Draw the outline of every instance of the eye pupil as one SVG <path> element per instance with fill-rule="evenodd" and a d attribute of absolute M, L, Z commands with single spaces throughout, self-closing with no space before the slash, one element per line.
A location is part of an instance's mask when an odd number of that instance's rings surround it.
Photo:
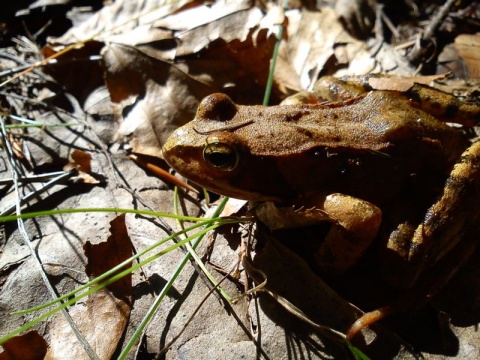
<path fill-rule="evenodd" d="M 232 158 L 232 154 L 226 154 L 218 152 L 214 153 L 208 154 L 208 158 L 211 164 L 217 167 L 224 167 L 231 163 Z"/>
<path fill-rule="evenodd" d="M 206 146 L 203 153 L 203 157 L 208 165 L 217 170 L 224 171 L 224 172 L 231 171 L 235 169 L 238 163 L 238 155 L 234 148 L 226 144 L 218 143 L 211 143 Z"/>

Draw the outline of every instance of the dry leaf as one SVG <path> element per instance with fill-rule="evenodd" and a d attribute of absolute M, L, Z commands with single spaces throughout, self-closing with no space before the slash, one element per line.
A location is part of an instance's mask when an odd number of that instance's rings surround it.
<path fill-rule="evenodd" d="M 107 241 L 96 245 L 89 243 L 84 244 L 85 254 L 89 260 L 85 270 L 90 277 L 96 277 L 100 275 L 129 258 L 132 254 L 132 246 L 125 222 L 125 214 L 117 216 L 110 224 L 110 231 L 111 235 L 108 237 Z M 127 303 L 131 303 L 132 289 L 131 275 L 129 275 L 111 284 L 107 287 L 117 298 L 122 299 Z"/>
<path fill-rule="evenodd" d="M 0 353 L 0 360 L 43 360 L 47 350 L 47 342 L 39 335 L 37 331 L 33 330 L 21 335 L 14 337 L 3 344 L 2 345 L 4 351 Z"/>
<path fill-rule="evenodd" d="M 374 25 L 375 19 L 375 9 L 377 5 L 376 0 L 359 0 L 355 1 L 349 0 L 338 0 L 334 3 L 335 7 L 335 11 L 341 19 L 350 32 L 357 37 L 364 38 L 368 36 Z"/>
<path fill-rule="evenodd" d="M 375 90 L 388 90 L 393 91 L 406 92 L 416 84 L 420 84 L 427 85 L 435 81 L 441 80 L 447 77 L 449 74 L 443 74 L 427 76 L 404 76 L 386 75 L 381 74 L 370 77 L 368 80 L 369 85 Z"/>
<path fill-rule="evenodd" d="M 468 70 L 469 77 L 476 79 L 480 79 L 480 33 L 471 35 L 469 34 L 463 34 L 456 37 L 454 43 L 457 50 L 460 56 L 465 62 L 466 66 Z"/>
<path fill-rule="evenodd" d="M 357 47 L 361 44 L 347 34 L 331 9 L 325 9 L 320 12 L 314 12 L 296 9 L 287 12 L 288 24 L 287 30 L 288 36 L 287 41 L 281 44 L 279 56 L 277 63 L 275 78 L 288 89 L 292 89 L 296 91 L 304 89 L 309 89 L 313 82 L 317 79 L 320 72 L 324 71 L 326 65 L 331 59 L 335 57 L 333 45 L 338 41 L 344 43 L 351 41 L 352 45 Z M 308 27 L 303 25 L 308 23 Z"/>
<path fill-rule="evenodd" d="M 233 216 L 238 215 L 240 211 L 244 208 L 247 202 L 248 201 L 238 199 L 230 198 L 229 198 L 222 211 L 220 215 L 221 216 Z M 208 215 L 205 216 L 208 217 Z"/>
<path fill-rule="evenodd" d="M 41 70 L 56 79 L 71 95 L 72 93 L 79 103 L 83 103 L 93 90 L 103 85 L 103 78 L 102 69 L 99 61 L 79 61 L 79 59 L 88 60 L 91 56 L 98 57 L 102 44 L 93 41 L 85 44 L 81 47 L 77 47 L 59 56 L 54 64 L 43 66 Z M 56 55 L 58 50 L 63 49 L 55 49 L 47 44 L 42 50 L 42 55 L 47 58 Z"/>
<path fill-rule="evenodd" d="M 382 42 L 378 44 L 374 38 L 368 44 L 349 35 L 333 10 L 328 8 L 322 8 L 321 12 L 302 9 L 289 10 L 286 14 L 288 19 L 287 40 L 281 44 L 275 75 L 276 81 L 286 88 L 285 92 L 289 93 L 300 90 L 311 90 L 319 75 L 361 75 L 371 73 L 389 72 L 393 70 L 398 74 L 410 74 L 414 72 L 409 63 L 390 46 Z"/>
<path fill-rule="evenodd" d="M 99 41 L 109 41 L 109 37 L 115 34 L 128 32 L 128 31 L 142 26 L 143 25 L 150 26 L 153 21 L 160 19 L 178 10 L 189 3 L 195 3 L 195 1 L 182 0 L 180 1 L 148 0 L 139 2 L 135 1 L 117 1 L 112 2 L 101 9 L 93 16 L 77 27 L 73 27 L 60 38 L 49 38 L 49 42 L 53 45 L 67 45 L 94 38 Z"/>
<path fill-rule="evenodd" d="M 115 352 L 125 330 L 131 309 L 133 292 L 131 274 L 126 276 L 102 290 L 89 295 L 87 300 L 83 303 L 79 302 L 71 308 L 70 313 L 80 331 L 101 359 L 110 359 Z M 125 224 L 125 214 L 119 216 L 111 222 L 110 235 L 106 242 L 95 245 L 87 243 L 84 247 L 88 262 L 86 269 L 87 274 L 92 277 L 97 276 L 129 258 L 132 254 L 132 245 Z M 85 359 L 89 358 L 74 336 L 70 327 L 60 313 L 48 325 L 48 331 L 50 338 L 50 347 L 46 359 Z"/>
<path fill-rule="evenodd" d="M 98 184 L 100 181 L 90 174 L 92 173 L 91 166 L 91 161 L 92 159 L 90 154 L 84 151 L 79 150 L 74 150 L 71 154 L 72 160 L 73 161 L 65 165 L 63 169 L 66 171 L 68 171 L 72 169 L 76 169 L 78 171 L 78 175 L 72 178 L 75 181 L 80 181 L 87 184 Z"/>
<path fill-rule="evenodd" d="M 195 112 L 198 101 L 213 90 L 209 87 L 193 80 L 176 66 L 147 56 L 133 47 L 114 44 L 105 47 L 103 54 L 106 66 L 106 81 L 114 106 L 114 112 L 121 123 L 118 135 L 124 142 L 128 142 L 133 152 L 146 155 L 161 157 L 161 146 L 171 132 L 176 128 L 192 119 Z"/>
<path fill-rule="evenodd" d="M 82 151 L 78 150 L 74 150 L 71 155 L 72 158 L 76 165 L 76 168 L 81 171 L 89 173 L 91 172 L 91 156 L 89 153 Z"/>
<path fill-rule="evenodd" d="M 244 103 L 257 103 L 261 101 L 267 77 L 269 63 L 275 38 L 272 31 L 276 19 L 274 10 L 265 15 L 257 8 L 247 8 L 211 6 L 202 10 L 209 15 L 201 19 L 203 24 L 178 33 L 172 40 L 173 30 L 169 32 L 150 29 L 135 41 L 130 35 L 118 37 L 117 40 L 127 39 L 127 44 L 113 43 L 108 45 L 103 52 L 106 74 L 106 81 L 114 106 L 115 113 L 120 121 L 119 138 L 129 143 L 131 150 L 136 153 L 160 157 L 162 144 L 174 129 L 193 119 L 199 101 L 208 94 L 215 92 L 228 92 L 237 101 Z M 185 11 L 178 14 L 180 25 L 197 13 Z M 164 25 L 173 26 L 165 18 Z M 195 16 L 191 25 L 195 25 L 198 20 Z"/>

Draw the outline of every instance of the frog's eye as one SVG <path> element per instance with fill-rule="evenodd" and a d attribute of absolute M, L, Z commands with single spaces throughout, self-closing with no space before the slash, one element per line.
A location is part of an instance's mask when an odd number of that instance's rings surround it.
<path fill-rule="evenodd" d="M 196 115 L 196 119 L 226 121 L 230 120 L 234 117 L 237 112 L 237 108 L 235 103 L 227 95 L 220 93 L 216 93 L 208 96 L 203 99 L 200 104 L 197 111 Z"/>
<path fill-rule="evenodd" d="M 206 163 L 211 167 L 216 170 L 223 172 L 228 172 L 232 171 L 236 168 L 238 164 L 239 158 L 238 152 L 231 146 L 227 144 L 223 143 L 219 143 L 211 143 L 206 145 L 203 151 L 203 157 Z"/>

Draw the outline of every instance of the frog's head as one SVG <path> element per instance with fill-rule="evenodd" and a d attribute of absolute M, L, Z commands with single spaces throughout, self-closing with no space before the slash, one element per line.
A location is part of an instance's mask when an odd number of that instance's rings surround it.
<path fill-rule="evenodd" d="M 268 184 L 274 182 L 274 163 L 267 163 L 266 159 L 258 159 L 251 154 L 247 139 L 235 130 L 248 125 L 251 121 L 243 119 L 238 114 L 238 107 L 226 94 L 212 94 L 201 101 L 195 119 L 177 130 L 169 137 L 163 147 L 163 155 L 168 164 L 179 173 L 188 179 L 216 193 L 236 198 L 250 200 L 279 200 L 273 191 L 269 193 L 268 188 L 276 187 Z M 271 175 L 259 177 L 259 173 L 268 174 L 268 166 L 272 167 Z"/>

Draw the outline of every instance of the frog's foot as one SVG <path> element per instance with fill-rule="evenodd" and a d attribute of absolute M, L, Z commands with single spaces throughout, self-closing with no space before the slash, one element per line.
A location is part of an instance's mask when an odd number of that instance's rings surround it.
<path fill-rule="evenodd" d="M 386 306 L 366 313 L 356 320 L 352 326 L 348 330 L 346 334 L 347 339 L 350 340 L 354 338 L 361 330 L 372 325 L 377 322 L 390 315 L 393 311 L 392 307 Z"/>
<path fill-rule="evenodd" d="M 480 207 L 478 201 L 480 197 L 480 140 L 470 146 L 462 155 L 461 159 L 455 166 L 446 182 L 442 195 L 438 201 L 428 210 L 422 223 L 417 227 L 409 244 L 405 245 L 397 238 L 401 232 L 394 232 L 387 243 L 387 254 L 382 259 L 384 268 L 382 274 L 387 282 L 398 287 L 408 288 L 415 284 L 421 274 L 432 267 L 463 242 L 469 241 L 469 233 L 478 226 L 478 222 L 480 218 Z"/>
<path fill-rule="evenodd" d="M 454 168 L 447 182 L 442 196 L 428 211 L 423 223 L 416 229 L 410 246 L 406 247 L 406 255 L 402 262 L 396 261 L 391 257 L 386 257 L 384 266 L 388 271 L 382 273 L 390 284 L 397 286 L 411 287 L 398 301 L 365 314 L 356 321 L 347 332 L 347 337 L 351 339 L 364 328 L 396 312 L 414 310 L 419 308 L 435 296 L 474 253 L 480 229 L 478 222 L 480 215 L 480 209 L 478 202 L 480 195 L 480 141 L 478 141 L 463 153 L 461 160 Z M 396 237 L 404 237 L 408 230 L 404 231 L 400 229 L 388 240 L 391 253 L 401 254 L 405 249 L 396 247 L 401 243 Z"/>
<path fill-rule="evenodd" d="M 316 200 L 319 205 L 331 218 L 333 222 L 332 226 L 325 240 L 320 247 L 315 255 L 315 259 L 318 266 L 325 272 L 332 275 L 343 273 L 357 263 L 376 237 L 381 221 L 382 214 L 380 209 L 374 205 L 366 201 L 351 196 L 335 193 L 320 198 Z"/>
<path fill-rule="evenodd" d="M 460 244 L 442 260 L 438 263 L 423 277 L 421 281 L 412 288 L 407 290 L 398 300 L 390 304 L 366 313 L 356 320 L 347 332 L 347 338 L 351 339 L 363 329 L 370 326 L 386 317 L 399 312 L 414 311 L 419 309 L 437 295 L 449 280 L 455 275 L 457 270 L 470 259 L 474 253 L 476 245 L 474 239 L 478 239 L 478 233 L 480 229 L 475 229 L 468 234 L 467 239 L 472 241 L 465 241 Z"/>

